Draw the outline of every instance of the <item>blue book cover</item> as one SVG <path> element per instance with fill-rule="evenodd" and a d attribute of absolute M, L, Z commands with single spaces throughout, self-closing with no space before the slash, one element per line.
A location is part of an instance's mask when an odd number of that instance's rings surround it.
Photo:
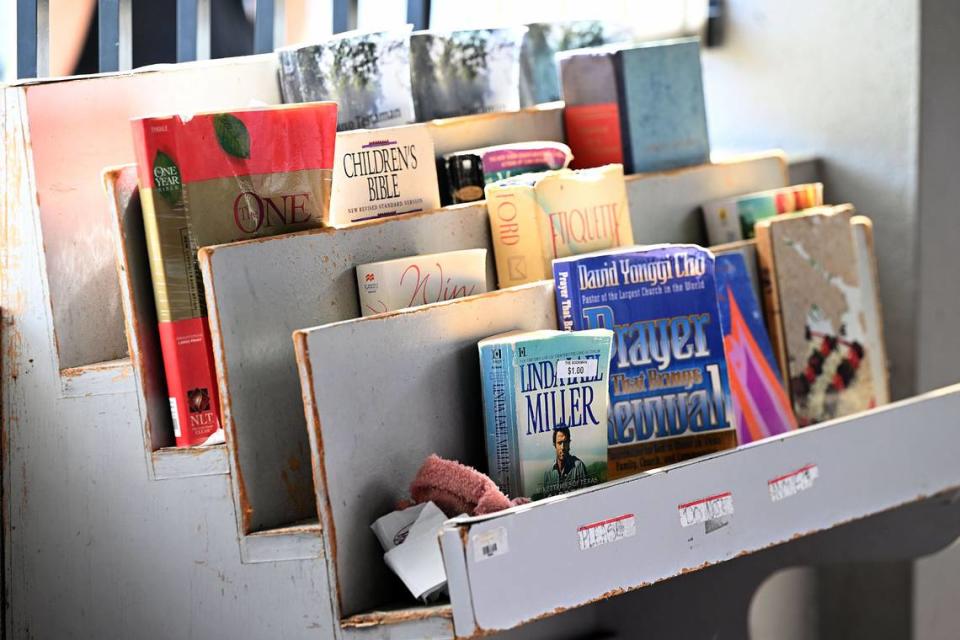
<path fill-rule="evenodd" d="M 658 171 L 707 163 L 710 155 L 701 67 L 699 42 L 695 37 L 641 45 L 622 49 L 615 54 L 624 162 L 630 173 Z"/>
<path fill-rule="evenodd" d="M 708 453 L 736 446 L 736 433 L 731 417 L 731 400 L 716 289 L 714 256 L 706 249 L 693 245 L 660 245 L 607 251 L 555 260 L 553 266 L 559 319 L 563 330 L 606 328 L 614 331 L 609 380 L 610 404 L 607 433 L 610 479 L 614 479 Z"/>
<path fill-rule="evenodd" d="M 478 343 L 480 358 L 489 475 L 507 496 L 537 499 L 594 485 L 607 479 L 607 451 L 606 432 L 608 401 L 608 371 L 613 334 L 607 329 L 571 333 L 556 331 L 511 332 L 490 337 Z"/>
<path fill-rule="evenodd" d="M 738 430 L 738 440 L 741 444 L 781 434 L 797 428 L 797 422 L 784 387 L 744 256 L 738 252 L 716 255 L 716 274 L 719 308 L 722 324 L 734 412 L 733 418 Z"/>

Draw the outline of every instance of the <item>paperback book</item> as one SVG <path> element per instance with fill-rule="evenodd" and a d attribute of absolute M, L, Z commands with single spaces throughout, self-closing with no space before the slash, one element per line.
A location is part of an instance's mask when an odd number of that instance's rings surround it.
<path fill-rule="evenodd" d="M 519 56 L 525 27 L 470 30 L 447 32 L 419 31 L 413 33 L 410 40 L 412 88 L 417 122 L 422 122 L 434 119 L 489 112 L 514 111 L 520 109 L 519 92 Z"/>
<path fill-rule="evenodd" d="M 872 408 L 888 398 L 885 375 L 879 380 L 877 372 L 885 367 L 885 351 L 879 331 L 880 321 L 876 293 L 875 273 L 858 245 L 852 207 L 844 205 L 817 212 L 769 218 L 757 222 L 757 245 L 767 312 L 773 346 L 787 383 L 798 424 L 804 426 Z"/>
<path fill-rule="evenodd" d="M 338 130 L 371 129 L 409 124 L 415 121 L 411 88 L 410 45 L 411 25 L 406 25 L 395 30 L 378 32 L 349 32 L 337 35 L 320 43 L 278 49 L 281 91 L 284 102 L 334 101 L 339 105 Z"/>
<path fill-rule="evenodd" d="M 451 200 L 454 204 L 484 199 L 484 188 L 486 184 L 525 173 L 539 172 L 566 168 L 572 159 L 569 147 L 563 143 L 544 141 L 536 141 L 498 145 L 446 154 L 443 159 Z"/>
<path fill-rule="evenodd" d="M 426 126 L 418 124 L 385 129 L 349 131 L 337 134 L 329 222 L 333 226 L 341 226 L 372 219 L 407 213 L 437 209 L 440 204 L 433 140 Z"/>
<path fill-rule="evenodd" d="M 356 269 L 361 312 L 363 316 L 460 298 L 487 292 L 486 249 L 469 249 L 428 255 L 410 257 L 359 265 Z"/>
<path fill-rule="evenodd" d="M 809 183 L 717 200 L 703 205 L 702 210 L 710 244 L 729 243 L 754 238 L 754 226 L 757 221 L 780 214 L 790 213 L 823 205 L 823 183 Z"/>
<path fill-rule="evenodd" d="M 553 265 L 559 321 L 563 330 L 606 328 L 615 332 L 609 379 L 611 408 L 608 416 L 607 437 L 610 479 L 615 479 L 712 452 L 735 447 L 737 442 L 717 299 L 714 258 L 710 251 L 696 245 L 657 245 L 646 247 L 633 247 L 556 260 Z"/>
<path fill-rule="evenodd" d="M 604 482 L 608 474 L 606 432 L 608 396 L 608 373 L 613 335 L 608 329 L 572 332 L 548 330 L 527 332 L 515 331 L 490 337 L 478 343 L 480 359 L 489 474 L 505 494 L 511 497 L 525 496 L 534 500 Z"/>
<path fill-rule="evenodd" d="M 622 163 L 627 173 L 651 172 L 707 163 L 710 154 L 698 40 L 687 38 L 631 46 L 619 44 L 557 53 L 565 108 L 564 115 L 567 141 L 573 152 L 575 169 L 614 163 Z"/>
<path fill-rule="evenodd" d="M 719 309 L 732 398 L 733 420 L 736 425 L 739 445 L 784 433 L 797 428 L 797 423 L 775 359 L 746 261 L 741 253 L 731 252 L 716 255 L 716 275 Z"/>
<path fill-rule="evenodd" d="M 525 107 L 560 100 L 559 72 L 555 56 L 557 52 L 603 45 L 608 43 L 633 41 L 636 35 L 628 28 L 597 20 L 582 20 L 563 22 L 544 22 L 528 24 L 522 45 L 520 62 L 521 68 L 520 84 L 521 106 Z"/>
<path fill-rule="evenodd" d="M 197 258 L 198 247 L 319 227 L 327 217 L 336 125 L 336 105 L 332 103 L 309 104 L 194 115 L 190 117 L 173 116 L 138 119 L 132 122 L 148 252 L 156 305 L 162 353 L 177 446 L 188 446 L 222 441 L 218 395 L 205 302 Z"/>
<path fill-rule="evenodd" d="M 501 288 L 551 278 L 551 260 L 597 250 L 634 244 L 622 165 L 609 165 L 580 171 L 564 170 L 527 174 L 486 185 L 486 203 L 491 224 L 498 282 Z"/>

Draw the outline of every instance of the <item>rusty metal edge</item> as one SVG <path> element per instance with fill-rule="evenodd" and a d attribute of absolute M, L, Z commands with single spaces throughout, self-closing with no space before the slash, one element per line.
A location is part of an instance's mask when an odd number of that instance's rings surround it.
<path fill-rule="evenodd" d="M 330 590 L 330 602 L 332 619 L 336 621 L 342 618 L 342 597 L 337 564 L 336 530 L 332 515 L 327 487 L 327 478 L 323 451 L 323 442 L 319 414 L 316 406 L 313 383 L 313 373 L 309 355 L 308 334 L 303 329 L 292 332 L 296 362 L 300 379 L 301 392 L 311 449 L 310 454 L 316 504 L 324 550 L 324 560 L 326 565 Z"/>
<path fill-rule="evenodd" d="M 253 511 L 248 498 L 242 471 L 240 467 L 235 426 L 232 415 L 228 383 L 229 375 L 223 356 L 223 344 L 220 318 L 215 303 L 215 287 L 212 276 L 211 264 L 214 252 L 208 248 L 201 248 L 198 253 L 198 260 L 200 265 L 207 304 L 208 320 L 213 348 L 215 369 L 219 391 L 221 412 L 221 422 L 224 432 L 234 489 L 234 498 L 238 528 L 238 546 L 241 537 L 251 533 L 250 523 Z"/>

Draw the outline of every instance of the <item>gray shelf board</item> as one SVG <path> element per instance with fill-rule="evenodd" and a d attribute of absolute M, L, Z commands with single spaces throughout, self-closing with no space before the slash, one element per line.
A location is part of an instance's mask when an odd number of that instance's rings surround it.
<path fill-rule="evenodd" d="M 324 554 L 321 527 L 317 519 L 311 519 L 283 527 L 256 532 L 242 536 L 240 540 L 242 561 L 246 564 L 323 558 Z"/>
<path fill-rule="evenodd" d="M 357 640 L 372 638 L 380 640 L 411 640 L 423 638 L 430 638 L 436 640 L 454 638 L 451 606 L 447 604 L 429 606 L 378 610 L 349 617 L 341 620 L 341 635 L 344 639 Z"/>
<path fill-rule="evenodd" d="M 442 542 L 458 637 L 509 629 L 540 618 L 736 558 L 960 488 L 960 430 L 960 384 L 857 415 L 597 487 L 519 507 L 488 517 L 454 519 L 446 524 Z M 724 520 L 682 526 L 679 506 L 729 491 L 734 509 Z M 592 548 L 581 549 L 578 528 L 607 520 L 632 513 L 636 533 Z M 771 500 L 770 481 L 814 463 L 820 473 L 808 488 L 778 501 Z M 477 554 L 477 545 L 487 542 L 494 535 L 506 551 L 486 558 Z M 544 589 L 552 584 L 565 584 L 564 589 Z"/>
<path fill-rule="evenodd" d="M 202 447 L 165 447 L 152 452 L 151 456 L 153 468 L 153 480 L 163 480 L 212 475 L 221 475 L 229 473 L 229 467 L 226 446 L 222 444 Z"/>

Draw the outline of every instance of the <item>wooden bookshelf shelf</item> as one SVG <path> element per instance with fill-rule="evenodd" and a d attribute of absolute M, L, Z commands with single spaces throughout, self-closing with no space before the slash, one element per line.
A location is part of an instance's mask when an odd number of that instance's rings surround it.
<path fill-rule="evenodd" d="M 487 517 L 449 520 L 441 537 L 457 637 L 510 629 L 526 622 L 738 558 L 960 488 L 960 384 L 855 416 L 597 487 L 515 508 Z M 583 527 L 626 517 L 633 519 L 632 526 Z M 945 540 L 960 535 L 960 525 L 954 531 L 943 531 Z M 712 497 L 715 510 L 696 507 Z M 565 589 L 547 589 L 543 586 L 562 583 Z M 950 509 L 960 509 L 951 499 Z"/>

